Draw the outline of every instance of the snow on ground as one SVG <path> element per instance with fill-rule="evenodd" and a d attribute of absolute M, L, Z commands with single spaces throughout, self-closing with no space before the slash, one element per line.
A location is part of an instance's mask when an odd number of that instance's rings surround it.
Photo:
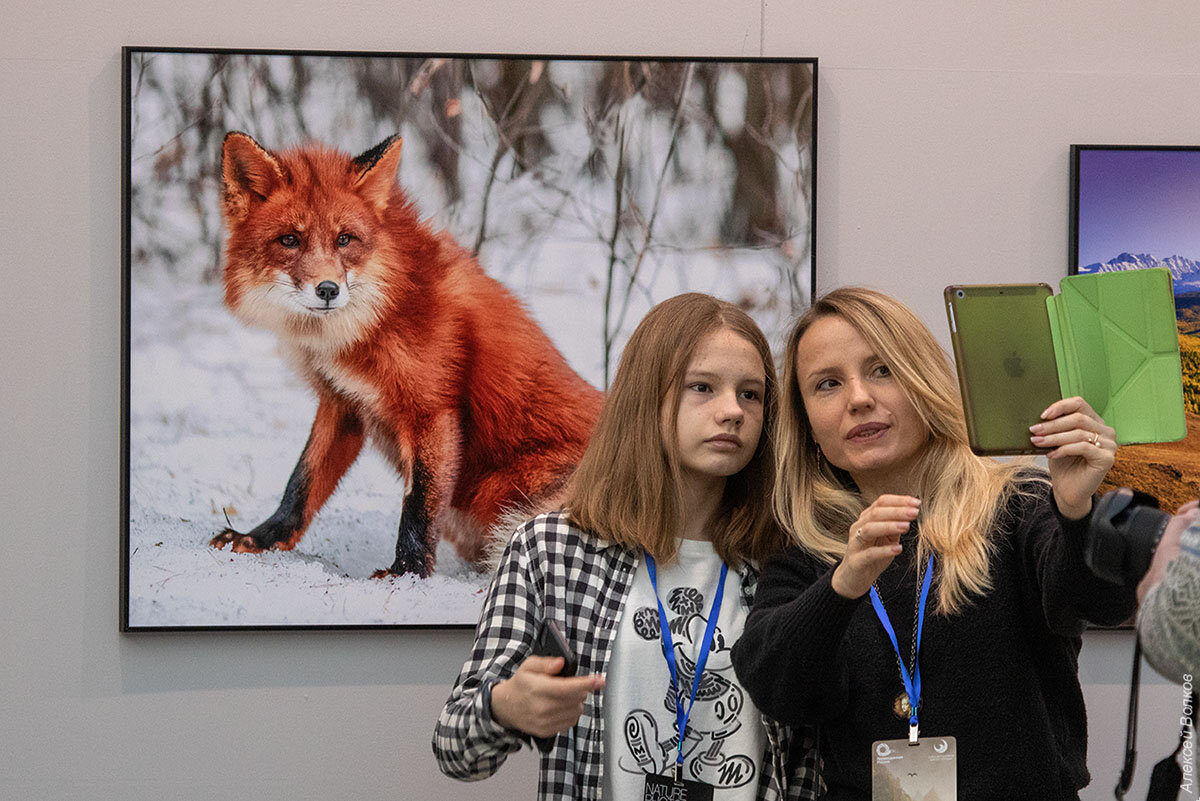
<path fill-rule="evenodd" d="M 440 544 L 435 574 L 424 581 L 411 576 L 374 580 L 369 574 L 392 563 L 404 484 L 374 450 L 367 447 L 294 551 L 242 555 L 208 547 L 208 540 L 225 526 L 226 509 L 234 528 L 246 532 L 273 511 L 305 442 L 316 404 L 306 386 L 290 372 L 276 351 L 273 335 L 245 328 L 222 307 L 218 287 L 179 287 L 163 280 L 137 282 L 132 290 L 129 617 L 130 626 L 256 626 L 400 624 L 475 624 L 488 579 L 461 561 L 449 545 Z"/>

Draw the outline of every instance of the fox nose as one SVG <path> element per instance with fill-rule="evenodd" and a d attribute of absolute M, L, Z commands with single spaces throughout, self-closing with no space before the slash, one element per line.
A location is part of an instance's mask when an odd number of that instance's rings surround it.
<path fill-rule="evenodd" d="M 339 288 L 338 284 L 332 281 L 326 280 L 319 283 L 315 289 L 315 292 L 318 298 L 326 302 L 330 302 L 338 296 L 339 292 Z"/>

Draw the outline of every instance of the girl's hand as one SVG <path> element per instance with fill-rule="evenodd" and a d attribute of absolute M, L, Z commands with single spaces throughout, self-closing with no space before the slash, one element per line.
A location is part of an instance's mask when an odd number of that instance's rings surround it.
<path fill-rule="evenodd" d="M 1054 498 L 1060 514 L 1070 519 L 1081 519 L 1090 513 L 1093 495 L 1113 464 L 1117 448 L 1114 429 L 1108 426 L 1083 398 L 1077 396 L 1055 402 L 1042 413 L 1043 422 L 1030 427 L 1032 442 L 1035 446 L 1054 449 L 1047 454 Z"/>
<path fill-rule="evenodd" d="M 604 678 L 599 675 L 564 677 L 556 675 L 563 666 L 563 658 L 529 655 L 519 666 L 511 677 L 493 685 L 491 697 L 493 719 L 503 727 L 539 737 L 549 737 L 574 726 L 584 711 L 584 702 L 589 694 L 604 687 Z"/>
<path fill-rule="evenodd" d="M 864 511 L 850 529 L 845 557 L 835 570 L 831 582 L 833 589 L 842 597 L 854 599 L 866 594 L 873 583 L 901 551 L 900 537 L 917 517 L 920 509 L 920 500 L 911 496 L 881 495 Z"/>
<path fill-rule="evenodd" d="M 1197 501 L 1193 500 L 1181 506 L 1168 523 L 1157 546 L 1150 566 L 1147 573 L 1139 583 L 1136 592 L 1139 605 L 1143 602 L 1147 593 L 1164 578 L 1168 564 L 1181 552 L 1181 540 L 1183 532 L 1200 517 L 1200 508 Z"/>

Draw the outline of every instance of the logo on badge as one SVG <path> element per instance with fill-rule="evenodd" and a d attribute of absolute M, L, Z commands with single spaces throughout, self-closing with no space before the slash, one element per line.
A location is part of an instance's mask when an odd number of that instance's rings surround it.
<path fill-rule="evenodd" d="M 933 750 L 938 754 L 942 754 L 946 752 L 948 748 L 948 744 L 946 740 L 942 739 L 937 743 L 933 745 Z"/>
<path fill-rule="evenodd" d="M 876 754 L 880 757 L 888 757 L 892 752 L 891 747 L 885 742 L 881 742 L 876 747 Z"/>

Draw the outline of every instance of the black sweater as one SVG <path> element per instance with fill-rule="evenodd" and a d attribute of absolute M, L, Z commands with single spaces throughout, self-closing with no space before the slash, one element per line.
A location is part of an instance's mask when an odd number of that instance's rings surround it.
<path fill-rule="evenodd" d="M 1074 799 L 1090 779 L 1086 765 L 1086 712 L 1077 673 L 1084 621 L 1114 626 L 1129 618 L 1135 607 L 1134 591 L 1094 578 L 1083 564 L 1081 546 L 1087 522 L 1062 519 L 1045 484 L 1025 484 L 1034 497 L 1015 495 L 999 519 L 990 571 L 994 589 L 951 618 L 934 613 L 938 573 L 936 566 L 921 646 L 920 735 L 957 737 L 959 798 L 965 801 Z M 871 743 L 876 740 L 908 737 L 908 723 L 893 713 L 893 700 L 903 690 L 894 650 L 868 599 L 844 600 L 830 586 L 833 569 L 795 545 L 766 564 L 745 629 L 732 654 L 738 676 L 760 709 L 783 723 L 819 723 L 828 801 L 869 801 L 871 794 Z M 876 582 L 908 665 L 916 603 L 915 526 L 902 539 L 905 549 Z"/>

